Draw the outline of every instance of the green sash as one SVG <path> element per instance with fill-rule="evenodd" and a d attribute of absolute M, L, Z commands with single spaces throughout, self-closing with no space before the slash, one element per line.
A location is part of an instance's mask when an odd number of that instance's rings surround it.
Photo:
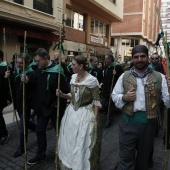
<path fill-rule="evenodd" d="M 15 79 L 20 76 L 20 79 L 23 73 L 20 69 L 19 71 L 19 68 L 17 68 L 16 73 Z M 26 67 L 24 74 L 26 74 L 33 71 L 33 69 L 32 68 L 28 66 L 29 67 Z"/>
<path fill-rule="evenodd" d="M 7 65 L 6 61 L 4 61 L 0 63 L 0 66 L 7 66 Z"/>
<path fill-rule="evenodd" d="M 44 69 L 46 70 L 41 70 L 42 75 L 44 72 L 51 73 L 59 73 L 63 75 L 65 77 L 64 71 L 62 66 L 61 65 L 60 72 L 59 71 L 59 65 L 57 65 L 55 66 L 50 68 Z M 47 77 L 47 91 L 49 89 L 49 85 L 50 73 Z"/>

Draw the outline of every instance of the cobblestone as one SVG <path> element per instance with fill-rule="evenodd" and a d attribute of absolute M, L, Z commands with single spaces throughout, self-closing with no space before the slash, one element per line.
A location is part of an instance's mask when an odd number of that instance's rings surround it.
<path fill-rule="evenodd" d="M 100 170 L 113 170 L 113 169 L 116 164 L 118 160 L 119 152 L 119 144 L 118 140 L 119 136 L 118 126 L 120 118 L 120 115 L 116 115 L 113 122 L 111 127 L 106 129 L 104 126 L 106 122 L 106 115 L 101 114 L 102 126 L 103 133 L 102 137 L 101 156 L 100 166 Z M 8 143 L 4 145 L 0 145 L 0 170 L 23 170 L 24 168 L 25 157 L 23 155 L 17 158 L 13 158 L 13 153 L 17 150 L 18 146 L 19 138 L 19 132 L 15 123 L 12 123 L 7 126 L 10 136 Z M 47 130 L 47 137 L 48 141 L 47 146 L 48 144 L 46 156 L 47 154 L 46 160 L 33 166 L 27 166 L 29 170 L 54 170 L 56 169 L 55 164 L 55 156 L 54 158 L 55 152 L 55 148 L 56 148 L 55 144 L 56 138 L 55 131 L 53 130 Z M 164 148 L 162 140 L 163 134 L 163 128 L 161 128 L 161 129 L 158 134 L 158 135 L 155 139 L 154 149 L 155 149 L 153 158 L 154 162 L 154 165 L 152 170 L 163 170 L 164 168 Z M 27 158 L 29 159 L 35 156 L 36 151 L 37 147 L 36 138 L 36 134 L 32 132 L 29 132 L 28 136 L 27 151 Z M 169 159 L 170 161 L 170 150 L 167 150 L 167 160 L 170 165 Z"/>

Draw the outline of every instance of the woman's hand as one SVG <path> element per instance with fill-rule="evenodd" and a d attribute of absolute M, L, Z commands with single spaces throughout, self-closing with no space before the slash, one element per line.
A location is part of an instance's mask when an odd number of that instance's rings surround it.
<path fill-rule="evenodd" d="M 61 90 L 57 89 L 56 90 L 56 96 L 58 96 L 64 98 L 64 95 Z"/>

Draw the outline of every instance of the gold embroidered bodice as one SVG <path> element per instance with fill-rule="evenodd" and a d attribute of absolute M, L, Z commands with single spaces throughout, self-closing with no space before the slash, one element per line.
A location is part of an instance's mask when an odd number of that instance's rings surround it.
<path fill-rule="evenodd" d="M 95 100 L 100 100 L 99 93 L 99 87 L 97 86 L 93 88 L 89 88 L 85 85 L 71 84 L 71 88 L 72 102 L 74 109 L 75 110 L 77 110 L 81 107 L 86 106 L 92 103 L 94 99 Z"/>

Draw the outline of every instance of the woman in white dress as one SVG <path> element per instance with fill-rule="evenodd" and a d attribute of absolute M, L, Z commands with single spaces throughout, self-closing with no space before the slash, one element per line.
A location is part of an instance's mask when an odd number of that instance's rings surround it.
<path fill-rule="evenodd" d="M 63 94 L 60 90 L 57 90 L 56 95 L 65 98 L 72 100 L 70 104 L 67 108 L 64 115 L 62 120 L 60 129 L 58 145 L 60 165 L 61 170 L 99 170 L 100 154 L 101 134 L 99 129 L 98 120 L 98 110 L 101 105 L 100 103 L 99 90 L 99 84 L 96 78 L 86 72 L 88 68 L 87 61 L 86 57 L 82 56 L 76 56 L 72 61 L 72 68 L 74 73 L 70 82 L 71 86 L 71 93 L 67 94 Z"/>

